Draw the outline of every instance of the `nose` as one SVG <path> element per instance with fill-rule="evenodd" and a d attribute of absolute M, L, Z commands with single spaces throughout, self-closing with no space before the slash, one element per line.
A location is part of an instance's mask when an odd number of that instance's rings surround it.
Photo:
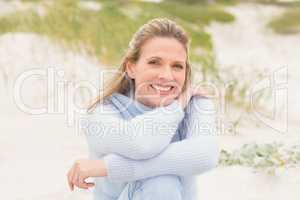
<path fill-rule="evenodd" d="M 161 68 L 160 69 L 159 73 L 158 78 L 164 80 L 169 81 L 173 80 L 173 74 L 170 66 L 165 66 Z"/>

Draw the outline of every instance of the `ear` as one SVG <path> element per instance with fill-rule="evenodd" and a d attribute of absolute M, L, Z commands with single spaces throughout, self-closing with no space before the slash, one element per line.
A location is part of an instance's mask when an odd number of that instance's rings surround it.
<path fill-rule="evenodd" d="M 136 68 L 135 65 L 136 67 L 135 63 L 134 63 L 130 61 L 129 60 L 126 64 L 126 71 L 129 77 L 129 78 L 134 79 L 135 79 L 136 72 Z"/>

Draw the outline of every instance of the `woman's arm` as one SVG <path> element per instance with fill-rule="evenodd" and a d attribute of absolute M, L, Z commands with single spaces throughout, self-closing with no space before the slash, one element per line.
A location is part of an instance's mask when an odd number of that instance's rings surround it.
<path fill-rule="evenodd" d="M 119 155 L 113 154 L 106 155 L 104 159 L 107 170 L 108 179 L 111 181 L 122 182 L 132 181 L 154 176 L 166 174 L 172 174 L 184 176 L 199 174 L 213 168 L 217 165 L 219 154 L 217 142 L 215 112 L 213 104 L 211 101 L 205 98 L 195 98 L 192 102 L 190 118 L 186 122 L 184 125 L 184 129 L 186 132 L 186 139 L 181 141 L 172 143 L 162 152 L 153 158 L 145 160 L 134 160 L 123 157 Z"/>
<path fill-rule="evenodd" d="M 132 159 L 147 159 L 153 157 L 165 149 L 173 137 L 180 122 L 184 116 L 183 110 L 179 103 L 175 100 L 170 105 L 149 111 L 137 116 L 130 120 L 124 120 L 113 106 L 109 104 L 105 105 L 102 104 L 98 107 L 97 111 L 90 115 L 85 119 L 81 119 L 81 127 L 86 135 L 90 151 L 94 152 L 100 156 L 105 154 L 114 153 Z"/>

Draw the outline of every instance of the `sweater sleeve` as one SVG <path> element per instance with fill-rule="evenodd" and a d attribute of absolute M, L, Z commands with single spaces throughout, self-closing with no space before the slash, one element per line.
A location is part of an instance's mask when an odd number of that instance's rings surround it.
<path fill-rule="evenodd" d="M 132 159 L 145 159 L 153 157 L 165 149 L 168 145 L 175 134 L 178 126 L 184 115 L 184 111 L 176 99 L 170 105 L 152 110 L 139 115 L 129 120 L 124 120 L 115 108 L 110 104 L 98 106 L 97 110 L 86 118 L 83 118 L 80 123 L 81 128 L 85 133 L 89 147 L 92 151 L 100 156 L 106 154 L 113 153 Z"/>
<path fill-rule="evenodd" d="M 186 139 L 176 142 L 170 144 L 166 149 L 156 156 L 152 158 L 144 160 L 132 160 L 115 154 L 111 154 L 104 156 L 104 160 L 107 167 L 108 175 L 108 179 L 115 182 L 132 181 L 164 174 L 172 174 L 182 176 L 196 175 L 207 171 L 217 166 L 219 154 L 216 135 L 216 129 L 215 112 L 213 104 L 209 99 L 199 98 L 193 102 L 190 118 L 187 118 L 184 128 L 186 132 Z"/>

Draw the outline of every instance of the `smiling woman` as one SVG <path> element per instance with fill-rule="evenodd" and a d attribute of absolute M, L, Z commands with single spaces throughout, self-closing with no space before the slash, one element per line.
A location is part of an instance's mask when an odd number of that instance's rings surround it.
<path fill-rule="evenodd" d="M 219 153 L 216 138 L 216 130 L 215 113 L 213 103 L 207 98 L 202 96 L 201 92 L 191 86 L 191 70 L 188 58 L 188 37 L 182 28 L 173 21 L 163 18 L 156 18 L 143 25 L 136 33 L 129 44 L 129 48 L 120 68 L 121 74 L 114 76 L 109 87 L 104 89 L 104 94 L 96 100 L 89 109 L 87 116 L 81 122 L 81 126 L 86 135 L 90 152 L 90 159 L 78 159 L 68 173 L 68 180 L 71 190 L 74 186 L 87 189 L 94 186 L 94 199 L 108 199 L 129 200 L 153 199 L 192 200 L 197 199 L 195 175 L 208 171 L 217 165 Z M 95 177 L 95 183 L 89 183 L 85 181 L 90 177 Z"/>
<path fill-rule="evenodd" d="M 103 95 L 99 96 L 97 100 L 92 104 L 91 108 L 115 92 L 119 92 L 125 94 L 130 88 L 130 84 L 134 87 L 133 92 L 134 90 L 135 99 L 137 99 L 147 106 L 154 107 L 161 105 L 169 104 L 171 100 L 178 96 L 182 92 L 186 91 L 191 81 L 191 69 L 188 58 L 189 40 L 184 30 L 174 22 L 168 19 L 157 18 L 143 25 L 134 35 L 129 44 L 129 47 L 126 54 L 123 58 L 119 71 L 111 80 L 106 88 L 104 88 Z M 172 86 L 172 90 L 167 96 L 165 95 L 167 86 Z M 161 101 L 163 97 L 165 101 Z"/>
<path fill-rule="evenodd" d="M 132 62 L 127 63 L 126 70 L 130 78 L 134 80 L 137 87 L 135 91 L 137 98 L 137 100 L 148 106 L 155 107 L 162 105 L 162 99 L 167 98 L 163 103 L 168 104 L 176 97 L 179 95 L 183 88 L 185 82 L 186 66 L 186 51 L 183 45 L 175 39 L 172 38 L 156 37 L 145 42 L 141 50 L 141 55 L 137 62 L 132 63 Z M 152 98 L 148 98 L 150 94 Z"/>

